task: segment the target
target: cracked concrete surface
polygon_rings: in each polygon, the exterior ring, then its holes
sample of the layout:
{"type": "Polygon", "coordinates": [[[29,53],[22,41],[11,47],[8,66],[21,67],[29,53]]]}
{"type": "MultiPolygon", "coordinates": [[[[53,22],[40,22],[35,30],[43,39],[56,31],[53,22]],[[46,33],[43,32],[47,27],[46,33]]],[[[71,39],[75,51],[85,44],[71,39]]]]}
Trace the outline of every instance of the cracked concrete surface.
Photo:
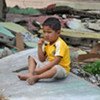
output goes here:
{"type": "MultiPolygon", "coordinates": [[[[27,59],[28,55],[32,54],[32,55],[36,54],[37,49],[30,49],[25,51],[24,51],[11,55],[0,60],[0,89],[4,90],[4,92],[3,92],[5,96],[9,97],[9,100],[44,100],[66,100],[64,99],[71,100],[100,100],[100,88],[96,86],[95,86],[88,82],[83,79],[82,79],[71,73],[70,74],[66,79],[57,81],[55,80],[49,79],[41,80],[37,83],[36,84],[31,86],[29,85],[24,81],[20,81],[17,77],[17,73],[12,72],[17,69],[21,68],[25,66],[27,66],[27,59]]],[[[28,71],[23,71],[19,73],[24,73],[28,71]]]]}

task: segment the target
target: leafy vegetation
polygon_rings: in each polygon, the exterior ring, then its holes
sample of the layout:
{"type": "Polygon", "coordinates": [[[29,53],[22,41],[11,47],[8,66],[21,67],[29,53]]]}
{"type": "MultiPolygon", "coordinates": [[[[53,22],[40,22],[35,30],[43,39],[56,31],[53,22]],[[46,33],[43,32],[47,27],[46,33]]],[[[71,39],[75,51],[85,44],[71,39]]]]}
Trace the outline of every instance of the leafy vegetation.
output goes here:
{"type": "Polygon", "coordinates": [[[100,76],[100,61],[96,61],[96,62],[88,64],[83,67],[83,70],[89,73],[94,75],[99,74],[100,76]]]}
{"type": "Polygon", "coordinates": [[[24,14],[33,15],[40,15],[41,13],[38,9],[28,8],[23,9],[25,8],[14,7],[12,8],[9,7],[9,9],[8,13],[18,14],[22,14],[26,15],[24,14]]]}

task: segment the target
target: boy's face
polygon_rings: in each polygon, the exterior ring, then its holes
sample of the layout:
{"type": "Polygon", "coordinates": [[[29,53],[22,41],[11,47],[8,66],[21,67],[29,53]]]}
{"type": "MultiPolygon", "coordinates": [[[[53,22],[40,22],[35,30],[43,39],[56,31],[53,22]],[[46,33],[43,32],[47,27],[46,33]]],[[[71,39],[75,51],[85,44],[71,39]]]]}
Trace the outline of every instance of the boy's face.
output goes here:
{"type": "Polygon", "coordinates": [[[49,44],[52,44],[58,39],[60,31],[55,31],[51,28],[48,26],[43,26],[44,39],[49,42],[51,43],[49,44]]]}

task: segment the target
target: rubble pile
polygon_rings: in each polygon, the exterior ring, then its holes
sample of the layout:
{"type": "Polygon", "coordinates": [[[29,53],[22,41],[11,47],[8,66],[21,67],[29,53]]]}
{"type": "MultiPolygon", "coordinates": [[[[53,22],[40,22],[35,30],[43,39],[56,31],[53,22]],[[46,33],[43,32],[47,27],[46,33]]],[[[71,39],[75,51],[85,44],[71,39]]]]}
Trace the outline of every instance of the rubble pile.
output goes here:
{"type": "Polygon", "coordinates": [[[71,7],[67,6],[56,6],[56,4],[52,4],[42,9],[33,9],[31,8],[31,12],[35,12],[29,14],[29,12],[28,12],[30,9],[22,9],[22,10],[18,7],[11,8],[7,14],[6,17],[6,21],[4,22],[0,22],[0,27],[3,27],[2,32],[0,30],[0,43],[3,43],[4,45],[4,50],[3,48],[1,55],[0,53],[0,58],[7,56],[13,53],[11,52],[13,51],[8,51],[13,49],[14,51],[16,48],[16,52],[35,47],[37,47],[37,46],[38,37],[39,39],[42,35],[42,30],[41,32],[42,27],[41,26],[44,20],[49,17],[53,16],[58,18],[61,22],[62,25],[61,36],[66,42],[70,47],[71,51],[71,64],[72,68],[71,71],[75,74],[98,86],[100,86],[100,75],[99,70],[100,72],[100,66],[95,69],[91,67],[90,69],[96,72],[95,73],[88,73],[90,72],[86,71],[87,67],[88,69],[87,64],[91,63],[95,63],[96,61],[100,61],[100,16],[100,10],[97,9],[97,12],[92,9],[87,9],[83,10],[79,9],[75,9],[71,7]],[[7,39],[11,42],[9,44],[7,41],[7,39]],[[12,36],[10,35],[8,37],[8,34],[12,34],[12,36]],[[5,40],[4,42],[4,37],[7,37],[5,40]],[[5,34],[7,32],[9,32],[6,34],[5,34]],[[17,12],[16,10],[17,8],[17,12]]]}
{"type": "Polygon", "coordinates": [[[73,51],[71,47],[71,58],[72,62],[71,65],[72,69],[71,67],[71,72],[84,79],[94,84],[95,85],[99,86],[100,88],[100,52],[97,51],[100,51],[100,46],[98,45],[97,45],[87,53],[88,50],[85,48],[84,52],[81,48],[81,52],[79,49],[74,50],[73,51]]]}

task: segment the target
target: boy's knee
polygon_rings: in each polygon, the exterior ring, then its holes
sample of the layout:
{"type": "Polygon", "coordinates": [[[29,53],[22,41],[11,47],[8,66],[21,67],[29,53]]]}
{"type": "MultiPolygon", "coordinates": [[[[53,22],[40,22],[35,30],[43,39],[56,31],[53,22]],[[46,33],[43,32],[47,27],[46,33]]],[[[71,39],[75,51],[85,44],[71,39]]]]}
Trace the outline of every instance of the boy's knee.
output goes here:
{"type": "Polygon", "coordinates": [[[35,59],[33,57],[29,56],[28,55],[28,59],[35,59]]]}
{"type": "Polygon", "coordinates": [[[55,66],[50,69],[55,73],[57,72],[57,68],[55,66]]]}
{"type": "Polygon", "coordinates": [[[36,62],[34,58],[30,56],[28,56],[28,60],[30,61],[34,61],[36,64],[36,62]]]}
{"type": "Polygon", "coordinates": [[[65,69],[62,67],[58,65],[56,66],[55,67],[57,71],[53,78],[57,79],[61,79],[66,78],[67,74],[65,69]]]}
{"type": "Polygon", "coordinates": [[[32,58],[30,57],[32,56],[28,56],[28,59],[32,58]]]}

